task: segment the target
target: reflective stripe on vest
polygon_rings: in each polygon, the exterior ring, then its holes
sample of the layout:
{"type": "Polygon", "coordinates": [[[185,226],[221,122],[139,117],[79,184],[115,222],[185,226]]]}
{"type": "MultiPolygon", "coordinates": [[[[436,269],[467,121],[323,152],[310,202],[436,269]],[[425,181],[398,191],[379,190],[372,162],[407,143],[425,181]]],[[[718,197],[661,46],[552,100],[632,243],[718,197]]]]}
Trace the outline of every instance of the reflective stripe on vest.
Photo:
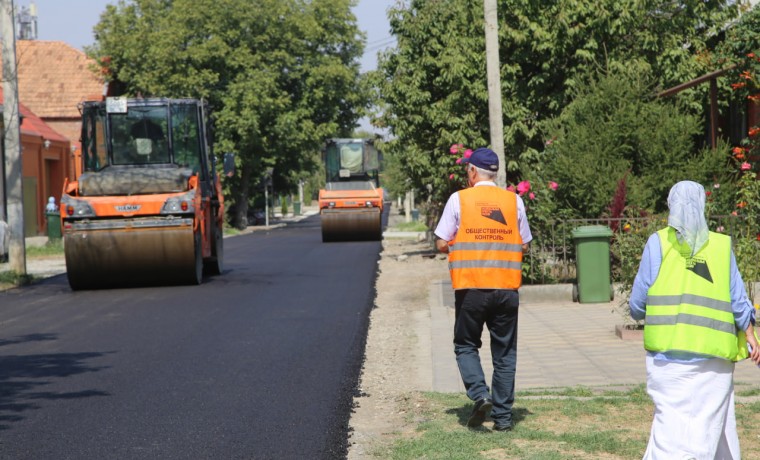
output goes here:
{"type": "Polygon", "coordinates": [[[746,338],[737,333],[730,298],[730,265],[731,243],[730,238],[724,235],[710,232],[708,243],[691,258],[688,245],[678,242],[674,228],[669,227],[658,231],[662,252],[662,264],[657,278],[648,291],[644,340],[645,348],[650,351],[683,351],[718,357],[734,361],[746,357],[746,338]]]}
{"type": "Polygon", "coordinates": [[[495,186],[476,186],[459,192],[460,204],[460,223],[455,240],[449,249],[449,266],[453,289],[480,288],[478,289],[519,289],[521,282],[522,243],[517,222],[517,202],[515,194],[495,186]]]}

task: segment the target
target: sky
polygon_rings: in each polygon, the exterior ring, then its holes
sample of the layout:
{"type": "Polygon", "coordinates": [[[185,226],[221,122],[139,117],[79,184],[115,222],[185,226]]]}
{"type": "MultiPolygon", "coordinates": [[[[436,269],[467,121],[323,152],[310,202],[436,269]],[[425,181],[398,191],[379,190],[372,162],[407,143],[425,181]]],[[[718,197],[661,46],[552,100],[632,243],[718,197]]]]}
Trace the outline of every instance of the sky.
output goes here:
{"type": "MultiPolygon", "coordinates": [[[[119,0],[15,0],[14,4],[18,11],[34,3],[37,11],[37,39],[42,40],[63,41],[82,51],[85,46],[94,44],[93,28],[99,21],[101,14],[108,4],[117,4],[119,0]]],[[[395,46],[395,40],[391,36],[386,12],[397,0],[359,0],[354,12],[360,29],[366,33],[365,52],[361,60],[361,68],[362,72],[376,69],[376,61],[377,53],[390,46],[395,46]]],[[[359,122],[359,129],[370,132],[385,133],[371,126],[368,119],[362,118],[359,122]]]]}
{"type": "MultiPolygon", "coordinates": [[[[38,40],[48,40],[63,41],[79,49],[94,42],[92,30],[108,4],[117,4],[118,0],[15,0],[14,4],[18,10],[33,3],[36,5],[38,20],[38,40]]],[[[384,48],[395,43],[390,34],[386,11],[396,0],[360,0],[354,10],[359,26],[367,35],[365,53],[361,61],[363,71],[376,69],[376,54],[384,48]]]]}

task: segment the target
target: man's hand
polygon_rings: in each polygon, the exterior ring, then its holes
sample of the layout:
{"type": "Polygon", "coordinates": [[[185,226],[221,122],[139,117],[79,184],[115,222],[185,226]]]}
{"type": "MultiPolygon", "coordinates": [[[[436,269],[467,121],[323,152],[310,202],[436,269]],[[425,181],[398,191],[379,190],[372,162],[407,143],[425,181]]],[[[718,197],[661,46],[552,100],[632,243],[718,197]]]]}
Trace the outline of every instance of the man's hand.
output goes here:
{"type": "Polygon", "coordinates": [[[436,248],[437,248],[439,252],[448,254],[449,252],[449,242],[440,238],[436,240],[436,248]]]}
{"type": "Polygon", "coordinates": [[[751,348],[750,359],[755,363],[760,365],[760,345],[759,345],[755,335],[754,326],[750,323],[746,331],[746,335],[747,341],[751,348]]]}

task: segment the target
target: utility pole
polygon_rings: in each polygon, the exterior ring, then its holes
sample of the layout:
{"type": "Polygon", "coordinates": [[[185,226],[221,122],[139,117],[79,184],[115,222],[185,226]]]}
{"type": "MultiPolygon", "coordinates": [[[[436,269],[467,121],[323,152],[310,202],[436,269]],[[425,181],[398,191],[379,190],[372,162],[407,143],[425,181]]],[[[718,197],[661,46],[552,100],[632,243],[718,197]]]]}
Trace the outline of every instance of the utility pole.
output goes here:
{"type": "Polygon", "coordinates": [[[7,197],[7,221],[10,234],[9,253],[10,269],[20,275],[26,275],[25,243],[23,209],[22,176],[22,164],[20,140],[20,116],[18,100],[18,84],[16,66],[15,23],[13,0],[0,0],[0,23],[2,38],[3,96],[4,96],[3,107],[5,161],[5,182],[7,197]]]}
{"type": "Polygon", "coordinates": [[[506,170],[507,164],[505,159],[501,93],[500,82],[500,73],[498,31],[497,0],[484,0],[485,37],[487,69],[487,81],[489,108],[490,140],[492,148],[497,155],[501,166],[497,176],[497,186],[506,187],[506,170]]]}
{"type": "Polygon", "coordinates": [[[269,189],[272,185],[273,168],[267,168],[265,172],[265,226],[269,227],[270,208],[269,197],[269,189]]]}
{"type": "MultiPolygon", "coordinates": [[[[0,154],[0,221],[7,223],[6,201],[5,158],[5,147],[3,144],[3,150],[0,154]]],[[[4,245],[4,241],[0,241],[0,257],[2,257],[7,249],[4,245]]],[[[3,44],[2,45],[0,59],[7,54],[5,51],[5,44],[6,40],[2,39],[3,44]]],[[[3,3],[0,3],[0,14],[5,15],[5,7],[3,3]]],[[[0,37],[2,34],[2,29],[6,21],[3,18],[0,22],[0,37]]],[[[4,132],[7,125],[3,124],[2,130],[3,134],[3,140],[5,139],[4,132]]],[[[0,65],[4,65],[4,63],[0,63],[0,65]]],[[[4,73],[4,77],[8,77],[4,73]]]]}

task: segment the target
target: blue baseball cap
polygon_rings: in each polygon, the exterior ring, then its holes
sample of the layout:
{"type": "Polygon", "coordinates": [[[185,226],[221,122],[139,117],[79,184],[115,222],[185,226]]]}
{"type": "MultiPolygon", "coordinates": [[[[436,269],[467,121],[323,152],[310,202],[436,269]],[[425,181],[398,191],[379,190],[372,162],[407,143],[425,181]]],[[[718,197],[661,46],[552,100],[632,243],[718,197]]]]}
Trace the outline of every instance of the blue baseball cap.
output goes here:
{"type": "Polygon", "coordinates": [[[463,164],[471,164],[479,168],[489,171],[498,171],[499,167],[499,160],[497,154],[489,148],[478,148],[473,152],[469,158],[463,158],[463,164]]]}

